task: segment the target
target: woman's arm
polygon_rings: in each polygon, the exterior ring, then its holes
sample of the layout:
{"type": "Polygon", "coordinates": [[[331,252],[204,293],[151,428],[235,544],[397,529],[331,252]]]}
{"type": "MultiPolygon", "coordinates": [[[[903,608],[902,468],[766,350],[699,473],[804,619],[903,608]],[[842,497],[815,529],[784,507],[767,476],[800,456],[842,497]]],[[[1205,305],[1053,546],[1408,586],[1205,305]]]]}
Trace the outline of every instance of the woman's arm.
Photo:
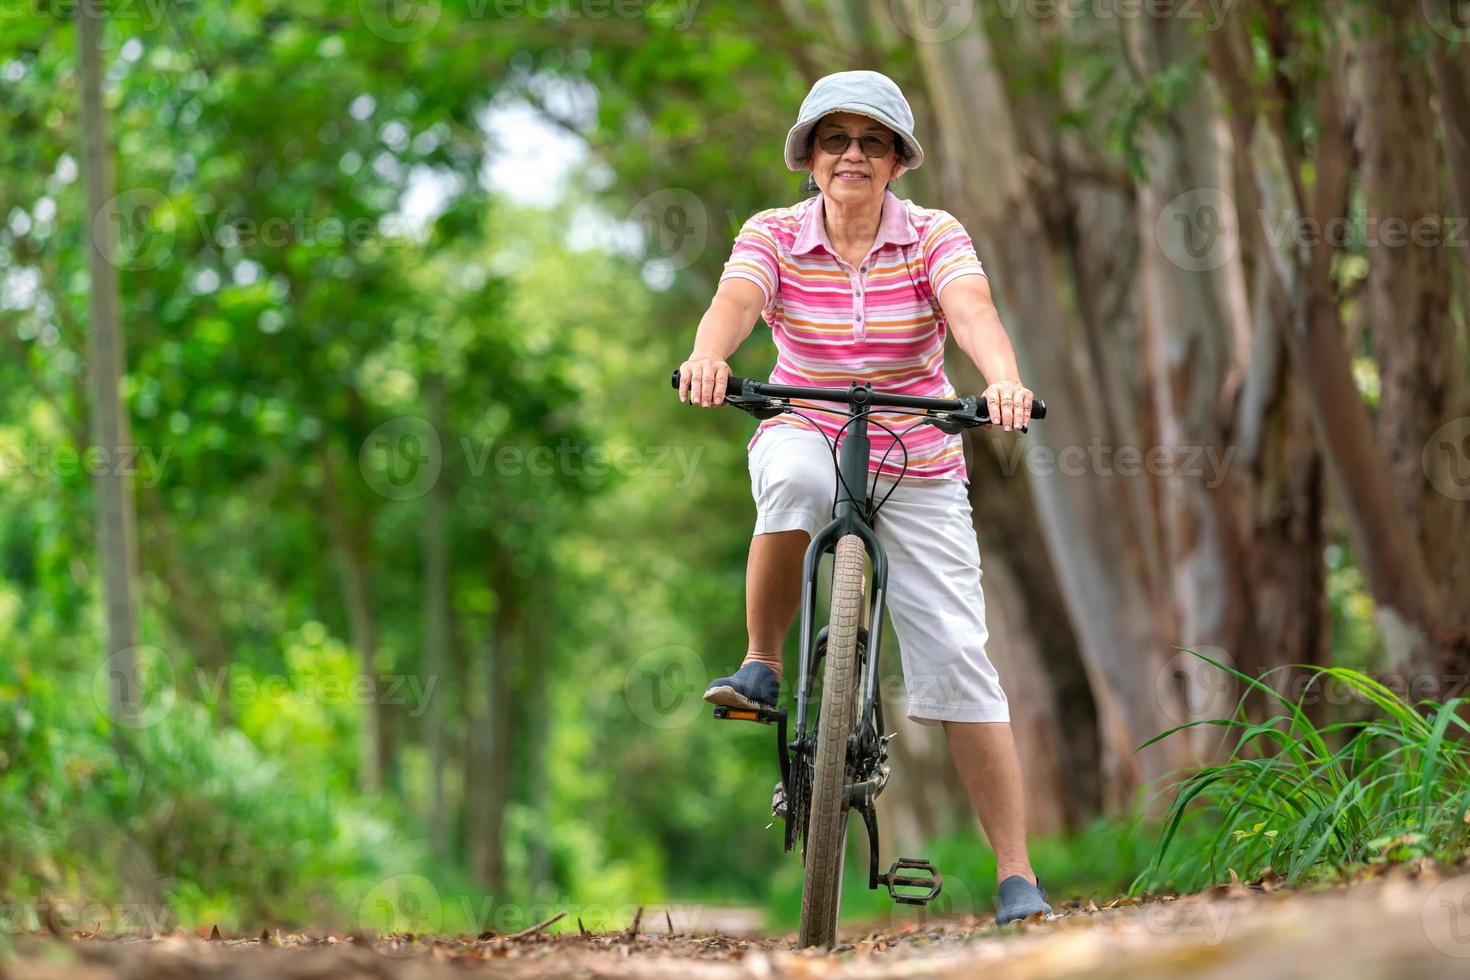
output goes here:
{"type": "Polygon", "coordinates": [[[723,402],[730,370],[726,361],[750,334],[765,304],[765,297],[761,288],[749,279],[729,278],[722,281],[699,325],[692,352],[680,368],[679,396],[681,401],[690,400],[703,407],[720,406],[723,402]]]}
{"type": "Polygon", "coordinates": [[[957,343],[980,371],[988,384],[985,394],[991,419],[996,420],[1007,430],[1024,426],[1029,422],[1034,394],[1021,383],[1019,370],[1013,346],[993,303],[987,277],[980,275],[965,275],[945,285],[939,299],[957,343]]]}

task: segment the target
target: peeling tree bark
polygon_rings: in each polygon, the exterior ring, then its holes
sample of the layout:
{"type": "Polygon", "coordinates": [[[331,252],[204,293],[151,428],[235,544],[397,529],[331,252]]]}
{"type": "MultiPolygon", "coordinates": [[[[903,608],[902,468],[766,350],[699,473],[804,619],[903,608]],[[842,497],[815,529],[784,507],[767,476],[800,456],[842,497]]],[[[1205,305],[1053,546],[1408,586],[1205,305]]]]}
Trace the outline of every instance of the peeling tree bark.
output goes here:
{"type": "MultiPolygon", "coordinates": [[[[1190,453],[1214,448],[1225,460],[1222,395],[1237,368],[1237,348],[1251,328],[1241,321],[1246,305],[1237,266],[1238,220],[1229,204],[1232,176],[1207,83],[1202,82],[1185,102],[1162,119],[1144,140],[1147,176],[1139,186],[1137,216],[1141,253],[1139,275],[1150,387],[1161,446],[1190,453]]],[[[1243,577],[1245,544],[1234,522],[1232,500],[1242,489],[1227,467],[1219,474],[1202,467],[1172,466],[1160,478],[1164,552],[1179,632],[1175,642],[1184,647],[1215,646],[1237,658],[1250,643],[1247,584],[1243,577]]],[[[1126,28],[1135,63],[1152,75],[1195,58],[1200,50],[1176,16],[1132,20],[1126,28]]]]}
{"type": "MultiPolygon", "coordinates": [[[[1274,285],[1291,305],[1291,326],[1284,334],[1294,375],[1298,378],[1331,483],[1342,506],[1356,558],[1378,606],[1379,622],[1387,645],[1397,664],[1422,664],[1431,659],[1440,624],[1440,592],[1428,576],[1422,554],[1394,502],[1383,455],[1377,445],[1367,411],[1354,384],[1331,280],[1332,247],[1321,239],[1311,245],[1286,235],[1268,243],[1274,285]]],[[[1296,164],[1280,131],[1258,115],[1251,122],[1251,156],[1264,221],[1279,227],[1305,214],[1318,228],[1345,213],[1349,186],[1350,135],[1336,96],[1337,83],[1325,83],[1318,108],[1319,148],[1314,161],[1317,178],[1310,210],[1304,207],[1291,173],[1296,164]]]]}
{"type": "MultiPolygon", "coordinates": [[[[1389,0],[1361,19],[1349,89],[1356,114],[1355,141],[1361,161],[1361,183],[1367,211],[1369,267],[1366,300],[1381,389],[1378,434],[1398,512],[1416,540],[1431,579],[1446,584],[1464,548],[1464,502],[1445,496],[1425,477],[1423,459],[1432,434],[1461,410],[1466,364],[1455,357],[1456,333],[1450,310],[1452,282],[1441,217],[1445,212],[1445,187],[1432,104],[1433,82],[1420,53],[1410,46],[1421,35],[1420,4],[1406,0],[1389,0]]],[[[1453,132],[1464,121],[1453,111],[1470,96],[1451,90],[1445,119],[1449,145],[1465,135],[1453,132]]],[[[1428,655],[1418,662],[1400,662],[1397,667],[1434,672],[1435,660],[1428,655]]],[[[1447,606],[1462,632],[1470,619],[1447,606]]],[[[1441,57],[1446,75],[1455,68],[1441,57]]]]}
{"type": "MultiPolygon", "coordinates": [[[[1023,176],[1023,163],[1009,104],[983,32],[973,30],[948,43],[919,45],[920,61],[937,118],[945,135],[946,185],[963,201],[1011,332],[1034,387],[1058,409],[1027,438],[1047,450],[1085,453],[1095,431],[1093,416],[1076,408],[1094,386],[1108,381],[1090,375],[1085,358],[1067,359],[1076,346],[1066,341],[1069,317],[1053,269],[1055,250],[1034,197],[1023,176]],[[1044,358],[1042,351],[1064,352],[1044,358]]],[[[1029,475],[1048,547],[1072,623],[1086,624],[1078,640],[1098,710],[1102,766],[1107,803],[1127,803],[1140,783],[1164,775],[1182,760],[1179,745],[1166,740],[1134,756],[1137,746],[1167,728],[1179,707],[1152,682],[1165,663],[1168,648],[1155,628],[1155,606],[1147,592],[1147,560],[1136,540],[1123,533],[1118,514],[1128,512],[1127,497],[1119,484],[1090,473],[1069,476],[1056,471],[1029,475]]]]}

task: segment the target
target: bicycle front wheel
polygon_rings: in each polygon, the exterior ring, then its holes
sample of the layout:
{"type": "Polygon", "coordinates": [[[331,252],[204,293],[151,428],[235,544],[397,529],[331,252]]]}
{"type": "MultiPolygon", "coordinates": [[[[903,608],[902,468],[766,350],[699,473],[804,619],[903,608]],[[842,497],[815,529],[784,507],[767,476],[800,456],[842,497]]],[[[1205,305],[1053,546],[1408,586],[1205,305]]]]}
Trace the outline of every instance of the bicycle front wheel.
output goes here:
{"type": "Polygon", "coordinates": [[[838,541],[835,551],[831,612],[819,715],[809,818],[804,853],[804,880],[799,945],[831,947],[836,943],[848,809],[846,797],[848,739],[855,723],[857,678],[859,674],[858,645],[865,591],[865,551],[861,537],[849,534],[838,541]]]}

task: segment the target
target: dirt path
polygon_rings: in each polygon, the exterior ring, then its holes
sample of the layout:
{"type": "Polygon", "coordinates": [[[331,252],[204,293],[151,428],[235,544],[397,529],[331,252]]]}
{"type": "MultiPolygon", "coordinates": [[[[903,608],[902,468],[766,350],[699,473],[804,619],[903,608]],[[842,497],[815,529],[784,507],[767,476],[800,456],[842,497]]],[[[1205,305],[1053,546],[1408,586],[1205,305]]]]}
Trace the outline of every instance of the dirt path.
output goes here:
{"type": "Polygon", "coordinates": [[[14,952],[0,965],[0,977],[82,980],[109,978],[228,978],[272,980],[341,977],[423,980],[488,975],[507,977],[667,978],[674,980],[762,980],[781,977],[1112,978],[1140,980],[1186,977],[1268,980],[1279,977],[1385,978],[1470,976],[1470,874],[1454,877],[1396,871],[1382,877],[1311,891],[1273,889],[1270,884],[1224,886],[1198,895],[1106,907],[1066,903],[1055,920],[996,928],[991,921],[968,919],[897,934],[846,932],[843,947],[831,954],[797,953],[787,937],[668,936],[657,933],[545,936],[472,940],[349,937],[217,940],[175,935],[149,940],[62,940],[49,937],[14,937],[14,952]]]}

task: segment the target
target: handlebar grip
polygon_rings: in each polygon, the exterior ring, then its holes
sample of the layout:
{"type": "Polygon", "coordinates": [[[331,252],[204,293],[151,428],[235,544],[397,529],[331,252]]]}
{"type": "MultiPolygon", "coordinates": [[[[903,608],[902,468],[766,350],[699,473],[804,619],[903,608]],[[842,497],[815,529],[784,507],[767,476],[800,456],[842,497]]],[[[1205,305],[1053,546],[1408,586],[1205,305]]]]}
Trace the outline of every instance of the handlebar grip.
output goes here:
{"type": "MultiPolygon", "coordinates": [[[[743,394],[743,388],[746,378],[732,375],[726,380],[727,396],[739,396],[743,394]]],[[[680,385],[680,369],[674,369],[671,376],[671,385],[674,390],[678,390],[680,385]]]]}

